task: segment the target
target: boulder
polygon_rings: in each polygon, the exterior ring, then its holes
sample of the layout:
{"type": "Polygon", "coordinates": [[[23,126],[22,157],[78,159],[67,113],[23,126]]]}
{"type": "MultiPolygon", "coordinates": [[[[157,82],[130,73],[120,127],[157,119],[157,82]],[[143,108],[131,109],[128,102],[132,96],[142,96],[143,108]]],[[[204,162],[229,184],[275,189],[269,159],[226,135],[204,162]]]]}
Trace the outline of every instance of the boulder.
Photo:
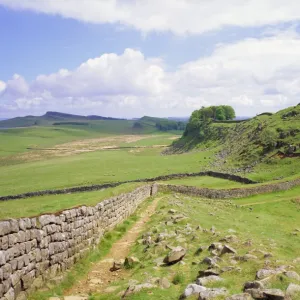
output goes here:
{"type": "Polygon", "coordinates": [[[171,285],[169,281],[166,277],[162,277],[164,278],[160,278],[157,282],[157,284],[158,284],[160,288],[165,289],[171,288],[170,287],[171,285]]]}
{"type": "Polygon", "coordinates": [[[297,272],[293,271],[288,271],[284,273],[285,275],[286,276],[291,279],[298,281],[300,281],[300,276],[297,272]]]}
{"type": "Polygon", "coordinates": [[[246,291],[244,290],[253,289],[263,289],[264,287],[264,285],[259,281],[249,281],[245,283],[244,286],[243,290],[246,291]]]}
{"type": "Polygon", "coordinates": [[[129,269],[134,267],[139,264],[140,264],[140,262],[138,258],[134,257],[128,257],[125,259],[124,266],[125,268],[129,269]]]}
{"type": "Polygon", "coordinates": [[[269,300],[284,300],[285,298],[285,294],[282,290],[278,289],[267,289],[262,291],[264,297],[269,300]]]}
{"type": "Polygon", "coordinates": [[[231,247],[227,245],[224,245],[221,251],[221,255],[228,254],[235,254],[237,253],[236,250],[231,247]]]}
{"type": "Polygon", "coordinates": [[[286,291],[286,295],[291,298],[294,299],[292,298],[298,299],[295,297],[299,297],[300,299],[300,285],[298,285],[291,283],[288,287],[286,291]]]}
{"type": "Polygon", "coordinates": [[[221,251],[223,247],[222,243],[216,242],[214,243],[213,243],[209,246],[208,250],[210,251],[214,250],[221,251]]]}
{"type": "Polygon", "coordinates": [[[216,258],[206,257],[202,260],[202,263],[212,266],[216,265],[217,261],[217,260],[216,258]]]}
{"type": "Polygon", "coordinates": [[[178,247],[173,248],[171,252],[165,257],[164,262],[165,263],[169,265],[174,264],[182,260],[183,258],[186,254],[186,249],[182,247],[178,246],[178,247]]]}
{"type": "Polygon", "coordinates": [[[225,296],[229,293],[228,292],[225,288],[210,288],[212,289],[207,289],[204,291],[200,292],[198,300],[208,300],[223,296],[225,296]]]}
{"type": "Polygon", "coordinates": [[[256,279],[260,279],[259,280],[272,276],[273,275],[275,275],[279,273],[275,270],[271,269],[263,269],[259,270],[256,274],[256,279]]]}
{"type": "Polygon", "coordinates": [[[202,292],[206,290],[206,288],[205,287],[197,285],[198,284],[189,284],[186,288],[183,294],[181,295],[180,299],[184,299],[193,295],[199,295],[201,291],[202,292]]]}
{"type": "Polygon", "coordinates": [[[220,277],[215,275],[210,275],[210,276],[199,278],[198,278],[196,282],[197,284],[203,286],[207,286],[205,285],[215,282],[222,281],[224,280],[220,277]]]}
{"type": "Polygon", "coordinates": [[[226,300],[251,300],[253,299],[250,294],[246,293],[242,293],[244,294],[239,294],[233,295],[229,297],[226,298],[226,300]]]}
{"type": "Polygon", "coordinates": [[[204,277],[213,276],[211,275],[215,276],[219,276],[220,274],[220,272],[218,270],[214,269],[208,269],[204,271],[199,271],[199,274],[198,274],[200,278],[204,277]]]}

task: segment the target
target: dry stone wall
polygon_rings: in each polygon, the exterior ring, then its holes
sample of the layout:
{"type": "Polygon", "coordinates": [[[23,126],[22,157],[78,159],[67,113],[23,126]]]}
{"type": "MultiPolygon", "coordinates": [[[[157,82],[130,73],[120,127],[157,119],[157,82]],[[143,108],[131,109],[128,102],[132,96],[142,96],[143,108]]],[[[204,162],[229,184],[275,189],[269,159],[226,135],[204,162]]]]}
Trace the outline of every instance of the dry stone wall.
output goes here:
{"type": "Polygon", "coordinates": [[[110,230],[130,216],[141,202],[157,192],[157,188],[155,184],[140,187],[130,193],[121,195],[105,200],[93,207],[83,206],[63,211],[55,214],[43,215],[31,218],[11,219],[0,222],[0,300],[20,300],[27,299],[27,294],[35,290],[42,287],[45,281],[58,276],[61,272],[65,271],[71,267],[90,250],[98,244],[106,231],[110,230]]]}
{"type": "Polygon", "coordinates": [[[300,179],[289,181],[276,183],[244,188],[226,189],[219,189],[199,188],[191,186],[160,184],[158,186],[158,191],[167,192],[176,192],[185,194],[193,196],[200,196],[206,198],[213,199],[217,199],[240,198],[260,194],[275,192],[279,191],[288,190],[296,186],[300,186],[300,179]]]}

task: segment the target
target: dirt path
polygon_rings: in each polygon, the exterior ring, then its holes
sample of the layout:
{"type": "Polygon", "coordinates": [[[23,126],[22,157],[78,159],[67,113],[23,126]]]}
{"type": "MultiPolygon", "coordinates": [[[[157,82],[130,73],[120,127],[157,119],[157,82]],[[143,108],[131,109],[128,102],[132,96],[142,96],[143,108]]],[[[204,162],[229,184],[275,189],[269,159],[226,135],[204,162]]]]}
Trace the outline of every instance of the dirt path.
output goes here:
{"type": "Polygon", "coordinates": [[[128,271],[124,270],[121,270],[113,272],[109,270],[112,266],[114,260],[124,259],[129,254],[131,246],[133,245],[140,234],[143,230],[145,225],[150,219],[150,218],[155,212],[158,201],[162,198],[156,198],[141,214],[140,218],[126,234],[117,242],[113,245],[110,251],[103,260],[100,261],[94,265],[86,277],[80,281],[68,291],[67,291],[66,295],[87,295],[91,293],[99,292],[103,291],[107,288],[110,283],[123,278],[128,275],[128,271]]]}

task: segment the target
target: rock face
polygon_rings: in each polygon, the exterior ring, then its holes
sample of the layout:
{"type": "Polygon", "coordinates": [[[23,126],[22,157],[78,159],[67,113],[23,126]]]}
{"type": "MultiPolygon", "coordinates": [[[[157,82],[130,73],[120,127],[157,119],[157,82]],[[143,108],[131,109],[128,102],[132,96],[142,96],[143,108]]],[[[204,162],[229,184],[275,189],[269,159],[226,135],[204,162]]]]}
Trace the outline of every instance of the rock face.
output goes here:
{"type": "Polygon", "coordinates": [[[183,258],[186,254],[186,249],[185,249],[182,247],[179,246],[175,248],[165,257],[164,262],[165,263],[169,265],[174,264],[182,260],[183,258]]]}
{"type": "Polygon", "coordinates": [[[45,280],[53,279],[71,267],[82,257],[100,242],[104,233],[122,222],[135,211],[138,205],[146,199],[157,192],[156,184],[150,184],[138,188],[134,191],[130,193],[121,195],[105,200],[93,207],[88,207],[84,206],[63,211],[57,215],[51,214],[43,215],[38,217],[13,220],[0,221],[0,299],[10,300],[11,299],[25,300],[27,294],[44,285],[45,280]]]}

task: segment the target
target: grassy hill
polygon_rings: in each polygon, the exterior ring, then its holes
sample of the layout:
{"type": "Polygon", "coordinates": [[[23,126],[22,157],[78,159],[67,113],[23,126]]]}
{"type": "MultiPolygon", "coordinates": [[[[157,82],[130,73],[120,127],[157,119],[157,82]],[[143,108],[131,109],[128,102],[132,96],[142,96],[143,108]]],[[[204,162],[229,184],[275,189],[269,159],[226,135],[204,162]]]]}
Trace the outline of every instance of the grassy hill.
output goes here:
{"type": "MultiPolygon", "coordinates": [[[[218,148],[220,150],[219,155],[219,163],[230,167],[241,167],[243,168],[252,167],[263,163],[267,165],[276,164],[289,161],[289,164],[298,164],[300,153],[300,105],[294,107],[290,107],[274,114],[270,113],[265,113],[248,120],[230,121],[220,121],[200,122],[197,126],[185,131],[181,139],[173,143],[171,151],[176,153],[185,152],[194,149],[218,148]]],[[[188,123],[187,128],[190,128],[188,123]]]]}

